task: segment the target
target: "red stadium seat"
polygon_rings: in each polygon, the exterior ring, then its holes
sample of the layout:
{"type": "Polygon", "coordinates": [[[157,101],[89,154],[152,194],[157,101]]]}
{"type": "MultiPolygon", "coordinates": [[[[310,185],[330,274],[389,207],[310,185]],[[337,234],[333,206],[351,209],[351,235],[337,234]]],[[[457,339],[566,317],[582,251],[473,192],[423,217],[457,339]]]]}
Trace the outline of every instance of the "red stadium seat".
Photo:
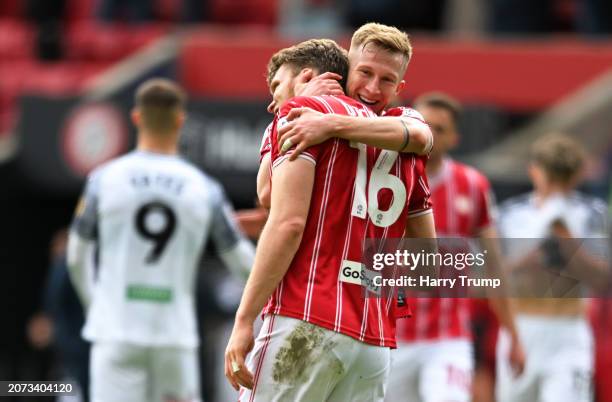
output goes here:
{"type": "Polygon", "coordinates": [[[0,3],[0,18],[5,18],[5,17],[17,19],[24,17],[25,7],[25,2],[22,0],[2,0],[0,3]]]}
{"type": "Polygon", "coordinates": [[[69,59],[76,60],[117,61],[133,52],[162,35],[166,30],[163,26],[155,25],[150,26],[148,25],[132,27],[121,24],[104,24],[92,22],[81,22],[72,25],[67,31],[66,40],[66,54],[69,59]]]}
{"type": "Polygon", "coordinates": [[[99,2],[95,0],[67,0],[66,5],[66,10],[65,17],[68,23],[80,22],[81,21],[91,20],[95,18],[96,8],[99,2]]]}
{"type": "Polygon", "coordinates": [[[28,24],[15,20],[4,19],[0,21],[0,60],[5,60],[28,59],[33,57],[34,29],[28,24]]]}
{"type": "Polygon", "coordinates": [[[160,20],[167,21],[181,21],[182,4],[182,0],[156,0],[154,7],[155,16],[156,14],[160,20]]]}
{"type": "Polygon", "coordinates": [[[210,5],[211,17],[214,22],[228,24],[247,24],[273,26],[276,22],[277,18],[278,0],[213,0],[210,5]]]}
{"type": "Polygon", "coordinates": [[[18,97],[25,94],[63,96],[78,95],[89,80],[109,66],[110,62],[68,62],[49,64],[45,64],[34,61],[16,61],[12,62],[0,63],[0,77],[11,77],[0,81],[0,133],[4,133],[11,129],[16,116],[16,102],[18,97]]]}

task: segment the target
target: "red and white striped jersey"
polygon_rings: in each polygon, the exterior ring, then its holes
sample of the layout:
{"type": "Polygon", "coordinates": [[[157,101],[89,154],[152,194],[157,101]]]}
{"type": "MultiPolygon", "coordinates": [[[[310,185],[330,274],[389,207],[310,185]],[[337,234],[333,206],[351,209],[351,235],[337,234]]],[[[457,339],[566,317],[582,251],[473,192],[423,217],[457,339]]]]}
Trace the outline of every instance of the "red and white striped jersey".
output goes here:
{"type": "Polygon", "coordinates": [[[411,108],[403,106],[397,106],[399,107],[394,107],[387,110],[383,113],[383,116],[392,117],[401,117],[415,119],[424,124],[426,124],[423,117],[421,113],[411,108]]]}
{"type": "Polygon", "coordinates": [[[267,153],[268,154],[271,150],[271,145],[270,134],[272,130],[272,128],[276,119],[276,116],[274,120],[274,121],[269,124],[266,128],[264,132],[260,146],[260,163],[267,153]]]}
{"type": "MultiPolygon", "coordinates": [[[[424,159],[415,155],[383,150],[334,138],[308,149],[299,156],[315,164],[315,177],[310,208],[301,244],[285,276],[269,300],[263,312],[294,317],[349,336],[370,344],[395,348],[395,319],[408,314],[407,307],[399,307],[396,298],[364,298],[360,277],[364,241],[368,238],[398,238],[403,236],[407,217],[431,212],[424,159]]],[[[374,113],[348,96],[295,97],[283,107],[271,133],[271,157],[273,168],[277,168],[292,151],[280,156],[276,129],[286,123],[285,117],[293,107],[308,107],[323,112],[376,118],[374,113]]]]}
{"type": "MultiPolygon", "coordinates": [[[[487,179],[475,169],[449,159],[445,159],[439,173],[428,180],[431,186],[431,200],[434,212],[437,237],[477,237],[480,231],[492,223],[492,209],[490,185],[487,179]]],[[[398,325],[398,338],[403,341],[427,340],[471,337],[470,324],[470,300],[465,298],[409,298],[408,302],[412,309],[413,315],[412,320],[403,320],[398,325]]]]}

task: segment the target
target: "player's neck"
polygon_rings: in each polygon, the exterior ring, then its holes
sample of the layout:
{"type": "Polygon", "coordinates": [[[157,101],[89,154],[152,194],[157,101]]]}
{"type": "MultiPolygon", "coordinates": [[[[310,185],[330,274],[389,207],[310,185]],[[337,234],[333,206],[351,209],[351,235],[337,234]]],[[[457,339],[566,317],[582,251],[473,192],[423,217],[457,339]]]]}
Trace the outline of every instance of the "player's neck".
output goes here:
{"type": "Polygon", "coordinates": [[[553,197],[558,196],[566,196],[570,194],[573,190],[572,186],[568,186],[559,184],[549,184],[544,186],[535,188],[534,193],[537,203],[540,204],[553,197]]]}
{"type": "Polygon", "coordinates": [[[140,133],[138,137],[137,150],[147,152],[162,154],[168,154],[173,155],[178,153],[178,150],[176,141],[175,136],[169,136],[161,138],[158,136],[153,135],[144,133],[140,133]]]}

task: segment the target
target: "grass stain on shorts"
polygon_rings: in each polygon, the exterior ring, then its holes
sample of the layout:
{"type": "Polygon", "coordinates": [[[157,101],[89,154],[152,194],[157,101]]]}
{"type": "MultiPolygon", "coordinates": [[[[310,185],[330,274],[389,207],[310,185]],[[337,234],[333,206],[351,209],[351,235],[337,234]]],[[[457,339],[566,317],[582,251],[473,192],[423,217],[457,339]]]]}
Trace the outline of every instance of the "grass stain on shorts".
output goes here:
{"type": "Polygon", "coordinates": [[[326,337],[326,331],[322,328],[306,322],[300,322],[289,335],[285,340],[283,345],[278,351],[276,355],[273,367],[273,380],[280,384],[297,384],[299,378],[306,374],[309,367],[312,367],[317,360],[324,359],[328,360],[331,357],[330,365],[334,374],[341,376],[344,370],[342,362],[336,358],[334,354],[330,352],[335,346],[335,342],[330,337],[326,337]]]}

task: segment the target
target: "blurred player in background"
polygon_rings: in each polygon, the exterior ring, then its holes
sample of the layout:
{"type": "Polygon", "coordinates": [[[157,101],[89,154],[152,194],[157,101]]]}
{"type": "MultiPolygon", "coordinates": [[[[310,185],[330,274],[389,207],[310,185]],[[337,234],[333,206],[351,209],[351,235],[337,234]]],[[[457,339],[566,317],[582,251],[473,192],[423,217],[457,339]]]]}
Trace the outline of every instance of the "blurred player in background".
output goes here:
{"type": "MultiPolygon", "coordinates": [[[[416,155],[377,150],[362,144],[349,145],[346,141],[337,139],[309,148],[293,161],[282,155],[277,138],[277,125],[282,126],[292,108],[306,106],[325,113],[350,114],[367,117],[376,116],[363,105],[345,96],[296,97],[282,107],[271,133],[271,160],[274,167],[270,215],[260,239],[255,265],[246,287],[226,354],[226,374],[234,386],[242,385],[250,389],[241,393],[241,400],[284,401],[382,401],[390,356],[388,347],[395,347],[394,322],[401,313],[396,300],[364,298],[361,281],[352,280],[347,271],[360,272],[362,248],[365,238],[401,237],[404,233],[417,237],[435,237],[422,164],[417,163],[416,155]],[[252,323],[269,296],[264,326],[246,367],[243,358],[253,347],[252,323]],[[363,192],[370,182],[374,188],[381,177],[367,177],[376,164],[390,185],[385,192],[372,191],[368,202],[363,192]]],[[[316,68],[316,72],[333,71],[345,77],[347,66],[343,51],[329,41],[308,41],[278,53],[271,59],[269,76],[272,92],[282,91],[309,68],[316,68]],[[319,67],[332,53],[345,62],[344,68],[319,67]],[[312,47],[313,43],[320,43],[310,61],[306,62],[300,57],[302,46],[312,47]]],[[[370,32],[351,50],[373,54],[393,71],[390,76],[391,88],[397,91],[411,54],[411,49],[407,36],[394,28],[380,26],[370,32]],[[389,36],[395,38],[402,47],[395,47],[389,36]]],[[[354,95],[349,84],[348,94],[354,95]]]]}
{"type": "Polygon", "coordinates": [[[99,167],[90,174],[70,231],[68,254],[70,273],[83,302],[88,308],[84,337],[93,342],[91,361],[91,398],[93,402],[116,401],[196,401],[200,399],[197,351],[198,342],[194,300],[196,269],[204,245],[210,235],[224,264],[241,274],[249,271],[254,255],[253,247],[234,226],[231,207],[220,184],[177,156],[177,139],[185,118],[185,94],[174,82],[154,78],[142,84],[137,90],[132,119],[138,130],[138,143],[135,151],[99,167]],[[98,266],[95,284],[89,282],[89,268],[95,246],[98,266]]]}
{"type": "MultiPolygon", "coordinates": [[[[402,343],[394,355],[394,362],[389,385],[388,401],[402,400],[411,401],[471,401],[471,383],[474,366],[474,354],[471,341],[470,306],[473,301],[466,298],[432,298],[416,297],[407,299],[413,311],[413,318],[398,323],[398,338],[402,343]]],[[[448,152],[455,147],[459,139],[458,124],[461,108],[457,101],[445,94],[439,93],[427,93],[416,99],[415,107],[423,116],[434,134],[434,144],[427,166],[427,174],[432,191],[431,200],[434,209],[436,232],[439,237],[480,238],[484,249],[493,251],[498,247],[492,239],[497,237],[491,214],[492,209],[490,184],[486,178],[475,169],[455,161],[448,156],[448,152]]],[[[519,372],[524,364],[524,356],[515,327],[508,299],[494,297],[489,300],[500,319],[512,335],[512,350],[509,357],[519,372]]]]}
{"type": "MultiPolygon", "coordinates": [[[[605,250],[597,246],[593,239],[603,240],[607,236],[608,224],[606,205],[601,201],[576,192],[585,160],[585,154],[580,144],[563,135],[553,135],[539,139],[532,147],[529,174],[534,188],[533,192],[509,200],[500,207],[499,231],[508,244],[506,248],[512,258],[511,268],[515,278],[524,277],[523,281],[515,279],[516,289],[532,286],[538,273],[555,272],[552,258],[566,260],[568,264],[561,264],[552,277],[559,280],[578,271],[586,284],[604,290],[610,285],[606,262],[596,256],[605,257],[605,250]],[[586,253],[575,247],[570,253],[566,249],[572,239],[588,239],[586,253]],[[549,247],[544,246],[544,239],[560,240],[559,246],[552,253],[549,247]],[[511,238],[533,238],[528,244],[511,238]]],[[[533,401],[538,402],[565,402],[590,401],[593,369],[593,341],[591,331],[585,317],[586,301],[580,298],[583,293],[576,293],[564,298],[543,297],[551,289],[540,289],[541,298],[521,298],[515,300],[518,313],[517,324],[520,338],[525,346],[528,358],[524,374],[517,378],[513,377],[506,363],[498,358],[498,401],[503,402],[533,401]]],[[[498,347],[499,353],[504,353],[508,347],[507,334],[501,332],[498,347]]],[[[546,284],[555,283],[548,280],[546,284]]]]}

